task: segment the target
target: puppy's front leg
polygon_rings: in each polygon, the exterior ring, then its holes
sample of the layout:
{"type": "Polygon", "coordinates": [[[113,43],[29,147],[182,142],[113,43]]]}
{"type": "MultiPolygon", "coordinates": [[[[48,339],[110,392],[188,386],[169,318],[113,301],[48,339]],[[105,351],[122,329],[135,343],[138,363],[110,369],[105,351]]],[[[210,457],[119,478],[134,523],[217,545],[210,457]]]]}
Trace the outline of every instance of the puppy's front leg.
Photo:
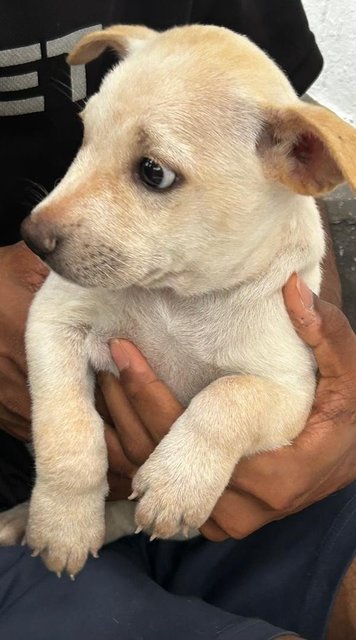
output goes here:
{"type": "Polygon", "coordinates": [[[33,411],[32,418],[37,477],[31,500],[29,518],[26,535],[28,545],[41,554],[48,568],[58,573],[65,570],[72,576],[81,569],[89,553],[96,554],[104,540],[104,506],[107,489],[106,475],[107,469],[107,455],[102,421],[95,409],[93,398],[94,378],[89,366],[85,343],[88,329],[80,300],[73,299],[73,291],[67,298],[65,294],[66,283],[61,282],[59,296],[57,278],[51,275],[35,299],[30,311],[26,340],[33,411]]]}
{"type": "Polygon", "coordinates": [[[172,537],[180,528],[184,531],[198,528],[206,521],[229,481],[235,466],[241,457],[265,450],[270,450],[288,444],[303,429],[312,401],[314,385],[312,377],[303,394],[279,385],[271,380],[248,375],[220,377],[196,396],[182,416],[177,420],[147,461],[138,471],[133,482],[134,493],[140,498],[136,513],[136,525],[162,538],[172,537]]]}

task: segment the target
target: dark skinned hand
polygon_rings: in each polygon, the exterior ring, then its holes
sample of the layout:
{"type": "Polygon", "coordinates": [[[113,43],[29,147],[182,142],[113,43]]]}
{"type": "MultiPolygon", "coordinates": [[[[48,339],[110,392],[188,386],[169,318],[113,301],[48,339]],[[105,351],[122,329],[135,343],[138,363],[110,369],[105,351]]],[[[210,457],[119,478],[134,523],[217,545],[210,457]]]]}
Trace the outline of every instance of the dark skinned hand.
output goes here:
{"type": "MultiPolygon", "coordinates": [[[[305,429],[291,446],[243,460],[235,470],[228,487],[218,502],[210,518],[200,531],[210,540],[221,540],[227,537],[242,538],[269,522],[279,519],[304,508],[352,482],[356,477],[355,460],[356,446],[356,337],[343,313],[334,306],[318,299],[294,274],[284,288],[284,300],[295,329],[302,339],[313,349],[319,369],[319,380],[314,405],[305,429]]],[[[111,375],[101,375],[100,383],[113,426],[106,429],[109,446],[111,495],[113,499],[125,497],[130,493],[130,479],[183,410],[171,392],[156,376],[145,359],[131,343],[120,340],[111,343],[112,356],[121,372],[121,384],[111,375]]]]}

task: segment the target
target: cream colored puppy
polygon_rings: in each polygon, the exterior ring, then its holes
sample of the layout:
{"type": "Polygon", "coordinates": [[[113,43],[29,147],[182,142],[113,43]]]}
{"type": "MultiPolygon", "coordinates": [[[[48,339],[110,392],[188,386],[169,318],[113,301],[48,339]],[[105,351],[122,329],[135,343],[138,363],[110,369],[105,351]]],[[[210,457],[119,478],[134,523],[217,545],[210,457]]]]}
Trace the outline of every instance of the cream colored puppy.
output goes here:
{"type": "MultiPolygon", "coordinates": [[[[89,553],[95,554],[105,540],[104,512],[107,489],[107,456],[102,421],[93,404],[94,371],[113,370],[107,342],[114,335],[130,339],[141,349],[157,372],[187,408],[133,479],[133,494],[139,498],[134,521],[134,503],[125,502],[107,506],[107,540],[133,531],[136,526],[163,538],[201,526],[207,519],[240,458],[288,444],[302,431],[313,400],[315,385],[313,356],[296,335],[284,307],[281,289],[292,272],[299,272],[314,292],[319,289],[324,240],[318,212],[312,196],[326,192],[345,179],[356,187],[353,159],[356,151],[356,133],[329,111],[301,103],[280,68],[246,38],[214,26],[190,26],[157,33],[142,27],[119,26],[86,36],[71,53],[70,63],[87,63],[110,46],[125,60],[113,69],[83,110],[84,138],[81,149],[63,180],[34,210],[23,226],[24,239],[54,269],[31,306],[26,340],[33,407],[33,431],[37,473],[26,531],[27,544],[42,555],[49,569],[73,575],[81,569],[89,553]]],[[[26,505],[2,515],[2,542],[12,542],[22,535],[27,517],[26,505]]]]}

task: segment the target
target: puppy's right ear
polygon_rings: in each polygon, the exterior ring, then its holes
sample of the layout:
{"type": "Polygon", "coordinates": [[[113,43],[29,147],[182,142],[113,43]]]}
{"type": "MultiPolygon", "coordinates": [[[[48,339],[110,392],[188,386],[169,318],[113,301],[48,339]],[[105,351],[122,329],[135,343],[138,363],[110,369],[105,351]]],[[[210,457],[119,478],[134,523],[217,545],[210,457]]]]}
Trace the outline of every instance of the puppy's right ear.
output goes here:
{"type": "Polygon", "coordinates": [[[96,31],[88,34],[79,41],[69,55],[67,61],[73,65],[85,64],[98,57],[105,49],[110,48],[117,52],[120,58],[126,57],[132,51],[146,41],[156,36],[157,32],[143,26],[129,25],[117,25],[108,28],[102,31],[96,31]]]}

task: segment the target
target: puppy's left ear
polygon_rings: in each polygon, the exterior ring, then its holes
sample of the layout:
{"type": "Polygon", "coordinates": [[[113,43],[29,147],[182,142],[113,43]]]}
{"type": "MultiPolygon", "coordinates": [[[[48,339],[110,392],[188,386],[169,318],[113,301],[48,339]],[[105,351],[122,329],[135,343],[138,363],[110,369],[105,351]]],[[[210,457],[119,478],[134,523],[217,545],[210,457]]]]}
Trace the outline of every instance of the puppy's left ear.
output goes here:
{"type": "Polygon", "coordinates": [[[67,60],[71,65],[85,64],[98,57],[105,49],[110,48],[114,50],[120,58],[124,58],[132,51],[146,41],[156,36],[157,32],[143,26],[133,25],[116,25],[101,31],[96,31],[88,34],[79,41],[68,56],[67,60]]]}
{"type": "Polygon", "coordinates": [[[284,108],[266,108],[263,113],[264,124],[258,144],[258,150],[266,177],[274,181],[278,181],[299,194],[318,196],[332,190],[339,184],[345,181],[356,191],[356,130],[333,113],[325,108],[299,102],[299,104],[284,108]]]}

